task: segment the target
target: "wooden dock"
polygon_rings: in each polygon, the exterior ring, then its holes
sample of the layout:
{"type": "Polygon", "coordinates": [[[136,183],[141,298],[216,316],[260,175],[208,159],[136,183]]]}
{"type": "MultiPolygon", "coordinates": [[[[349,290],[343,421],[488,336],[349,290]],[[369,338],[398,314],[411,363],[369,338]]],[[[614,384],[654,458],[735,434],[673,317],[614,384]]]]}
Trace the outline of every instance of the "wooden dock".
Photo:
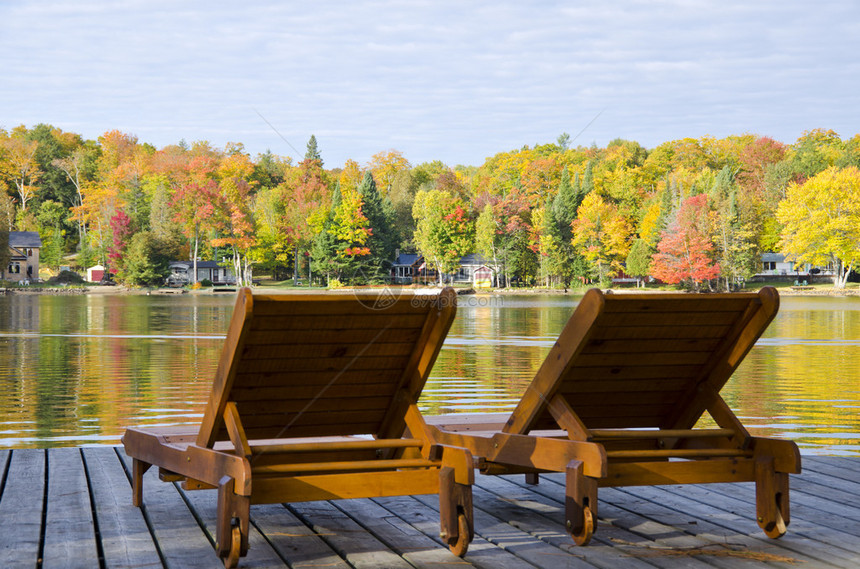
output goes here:
{"type": "MultiPolygon", "coordinates": [[[[474,492],[476,536],[464,560],[451,555],[438,538],[438,498],[430,496],[252,506],[251,550],[239,565],[248,568],[450,568],[455,567],[508,568],[770,568],[775,567],[860,568],[860,458],[804,457],[803,474],[791,477],[791,525],[782,540],[769,540],[754,522],[754,489],[751,484],[674,486],[600,489],[598,530],[590,546],[576,547],[562,529],[563,480],[557,475],[544,476],[536,487],[525,484],[522,476],[500,477],[477,476],[474,492]]],[[[0,450],[0,565],[4,568],[216,568],[221,566],[213,548],[216,491],[185,492],[176,484],[159,482],[154,468],[146,476],[143,509],[133,508],[128,474],[130,465],[121,448],[107,446],[42,450],[0,450]]]]}

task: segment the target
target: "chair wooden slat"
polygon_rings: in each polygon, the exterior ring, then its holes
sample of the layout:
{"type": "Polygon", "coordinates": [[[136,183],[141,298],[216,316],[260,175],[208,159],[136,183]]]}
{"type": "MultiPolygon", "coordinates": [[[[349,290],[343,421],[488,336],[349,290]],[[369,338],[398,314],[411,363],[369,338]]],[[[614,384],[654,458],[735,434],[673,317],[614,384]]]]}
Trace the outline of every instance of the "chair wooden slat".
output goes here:
{"type": "MultiPolygon", "coordinates": [[[[234,388],[232,395],[235,401],[239,403],[250,401],[274,401],[281,402],[292,399],[301,400],[308,400],[316,398],[320,395],[320,384],[302,384],[292,385],[287,387],[273,383],[269,386],[234,388]]],[[[390,383],[383,382],[377,383],[350,383],[339,381],[337,386],[327,388],[331,398],[344,397],[385,397],[390,400],[394,390],[390,383]]],[[[291,378],[286,374],[283,378],[291,378]]]]}
{"type": "MultiPolygon", "coordinates": [[[[338,339],[335,345],[352,344],[362,346],[405,342],[414,345],[420,334],[420,329],[406,328],[394,328],[390,327],[381,330],[367,329],[352,329],[349,335],[338,339]]],[[[244,345],[262,345],[284,343],[285,338],[269,330],[249,330],[244,345]]],[[[303,344],[320,344],[328,346],[332,345],[333,339],[330,331],[324,330],[309,329],[302,332],[300,336],[292,339],[303,344]]]]}
{"type": "Polygon", "coordinates": [[[371,371],[401,370],[408,360],[408,356],[368,357],[362,356],[322,358],[276,358],[277,354],[273,353],[265,358],[245,359],[242,369],[242,375],[246,376],[255,374],[274,373],[283,370],[288,370],[292,373],[307,372],[338,372],[366,370],[371,371]]]}
{"type": "Polygon", "coordinates": [[[343,315],[334,314],[328,315],[308,315],[294,316],[290,315],[270,316],[255,316],[253,327],[254,331],[291,332],[299,334],[305,331],[312,330],[320,332],[330,330],[332,339],[338,337],[335,333],[339,332],[344,334],[350,330],[368,330],[376,332],[385,331],[391,329],[413,329],[422,325],[426,319],[426,315],[418,314],[388,314],[383,311],[373,311],[365,314],[343,315]]]}
{"type": "Polygon", "coordinates": [[[414,342],[382,343],[376,343],[369,345],[353,343],[313,344],[298,343],[285,345],[276,342],[274,336],[271,344],[246,344],[245,348],[244,357],[248,359],[266,359],[315,358],[322,359],[335,358],[408,356],[414,348],[414,342]]]}
{"type": "Polygon", "coordinates": [[[682,339],[672,342],[667,342],[663,339],[641,338],[634,341],[629,340],[597,339],[592,339],[582,351],[587,354],[614,353],[629,356],[633,354],[658,352],[665,353],[685,352],[689,353],[700,352],[710,353],[719,345],[719,338],[702,338],[694,339],[690,338],[682,339]]]}

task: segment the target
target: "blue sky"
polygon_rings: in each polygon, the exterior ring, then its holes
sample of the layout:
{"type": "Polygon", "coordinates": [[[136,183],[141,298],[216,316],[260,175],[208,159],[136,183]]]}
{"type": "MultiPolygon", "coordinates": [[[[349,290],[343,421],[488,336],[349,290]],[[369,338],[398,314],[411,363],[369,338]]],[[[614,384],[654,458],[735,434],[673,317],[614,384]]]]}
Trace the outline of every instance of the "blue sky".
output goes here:
{"type": "Polygon", "coordinates": [[[153,0],[117,2],[0,0],[0,128],[48,123],[93,139],[111,128],[131,133],[159,148],[180,141],[208,140],[218,148],[231,141],[244,143],[252,156],[269,149],[276,154],[302,158],[309,135],[316,135],[326,167],[338,167],[350,158],[364,164],[377,152],[396,149],[414,164],[437,159],[449,164],[479,165],[498,152],[555,141],[563,131],[576,138],[575,144],[603,146],[616,137],[636,140],[648,148],[677,138],[753,133],[792,143],[806,130],[829,127],[846,139],[860,131],[860,3],[853,1],[693,1],[482,2],[454,1],[240,2],[153,0]]]}

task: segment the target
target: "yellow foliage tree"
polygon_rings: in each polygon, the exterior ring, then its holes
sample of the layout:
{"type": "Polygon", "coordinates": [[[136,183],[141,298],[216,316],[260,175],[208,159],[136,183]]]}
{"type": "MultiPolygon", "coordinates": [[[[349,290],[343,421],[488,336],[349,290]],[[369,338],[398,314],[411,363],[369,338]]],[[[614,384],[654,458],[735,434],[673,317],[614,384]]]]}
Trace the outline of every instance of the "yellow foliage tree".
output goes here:
{"type": "Polygon", "coordinates": [[[616,207],[610,202],[606,201],[594,191],[585,197],[579,208],[577,218],[573,223],[573,233],[572,244],[580,249],[582,256],[594,267],[597,278],[602,281],[610,276],[623,271],[623,264],[630,249],[632,228],[630,220],[618,212],[616,207]]]}
{"type": "Polygon", "coordinates": [[[394,150],[390,150],[385,152],[379,152],[372,157],[369,166],[371,172],[379,190],[384,196],[388,196],[395,179],[399,172],[409,170],[411,166],[408,160],[404,157],[400,151],[394,150]]]}
{"type": "Polygon", "coordinates": [[[783,225],[779,247],[788,258],[798,264],[805,263],[824,265],[832,262],[837,270],[834,285],[837,289],[844,288],[849,273],[860,264],[860,171],[855,166],[842,169],[830,167],[801,184],[793,184],[789,186],[786,199],[781,202],[777,211],[777,218],[783,225]]]}

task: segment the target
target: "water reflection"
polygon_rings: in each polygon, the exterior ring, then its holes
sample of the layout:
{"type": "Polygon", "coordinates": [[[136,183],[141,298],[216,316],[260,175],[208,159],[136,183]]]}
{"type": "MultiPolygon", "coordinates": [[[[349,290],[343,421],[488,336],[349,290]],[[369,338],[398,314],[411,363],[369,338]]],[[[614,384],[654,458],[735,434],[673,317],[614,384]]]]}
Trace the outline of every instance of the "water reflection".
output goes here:
{"type": "MultiPolygon", "coordinates": [[[[7,296],[0,300],[0,448],[67,446],[97,443],[116,444],[126,425],[165,425],[197,422],[207,397],[234,301],[225,296],[86,296],[7,296]]],[[[860,454],[860,299],[784,297],[777,318],[723,390],[724,397],[754,434],[793,438],[805,453],[860,454]]],[[[458,314],[419,404],[426,413],[505,411],[512,409],[580,299],[572,296],[462,296],[458,314]]]]}
{"type": "Polygon", "coordinates": [[[755,425],[754,433],[794,438],[804,453],[860,454],[860,348],[860,300],[855,297],[788,297],[782,299],[779,314],[724,390],[724,396],[745,423],[755,425]]]}
{"type": "Polygon", "coordinates": [[[125,425],[192,422],[199,417],[232,307],[230,301],[208,297],[168,298],[162,296],[13,296],[0,298],[0,353],[5,364],[0,371],[0,444],[11,447],[66,446],[97,442],[116,443],[125,425]]]}
{"type": "MultiPolygon", "coordinates": [[[[860,298],[783,297],[778,316],[723,390],[723,396],[753,434],[794,439],[805,454],[860,454],[860,298]]],[[[461,309],[422,398],[423,408],[431,413],[494,411],[509,411],[516,403],[575,307],[579,299],[568,297],[498,297],[483,303],[477,301],[461,309]]],[[[701,425],[712,423],[705,417],[701,425]]]]}

